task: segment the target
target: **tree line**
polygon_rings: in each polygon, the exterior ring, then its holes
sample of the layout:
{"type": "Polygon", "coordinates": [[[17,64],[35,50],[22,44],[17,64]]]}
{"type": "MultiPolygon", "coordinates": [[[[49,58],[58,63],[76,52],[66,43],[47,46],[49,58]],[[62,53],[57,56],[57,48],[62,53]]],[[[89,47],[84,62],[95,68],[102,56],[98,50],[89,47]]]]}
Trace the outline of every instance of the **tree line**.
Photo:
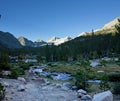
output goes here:
{"type": "Polygon", "coordinates": [[[110,33],[104,34],[98,33],[100,34],[94,34],[94,32],[92,29],[92,34],[89,34],[85,36],[81,36],[74,39],[68,42],[66,42],[58,46],[51,45],[47,45],[42,47],[37,47],[33,48],[29,47],[25,47],[20,49],[1,49],[0,53],[2,50],[10,55],[17,56],[22,54],[23,55],[27,55],[25,54],[31,55],[35,55],[39,57],[41,59],[45,59],[47,61],[62,61],[75,60],[79,60],[87,57],[87,58],[91,59],[100,58],[105,56],[109,56],[109,57],[114,55],[115,56],[119,56],[120,50],[120,29],[118,26],[117,28],[117,32],[113,34],[112,32],[110,33]]]}

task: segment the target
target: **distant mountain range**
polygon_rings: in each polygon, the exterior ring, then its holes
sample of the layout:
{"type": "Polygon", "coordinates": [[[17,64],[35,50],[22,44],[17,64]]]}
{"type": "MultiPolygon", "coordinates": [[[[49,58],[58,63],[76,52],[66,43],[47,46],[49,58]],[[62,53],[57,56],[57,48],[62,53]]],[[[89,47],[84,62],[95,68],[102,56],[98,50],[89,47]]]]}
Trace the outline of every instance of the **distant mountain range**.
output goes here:
{"type": "Polygon", "coordinates": [[[20,37],[19,36],[18,40],[22,46],[35,47],[40,47],[48,44],[49,45],[59,45],[63,43],[71,40],[73,38],[69,37],[61,38],[53,37],[51,38],[47,41],[46,42],[42,40],[38,39],[37,41],[33,42],[32,41],[27,39],[28,38],[20,37]]]}
{"type": "MultiPolygon", "coordinates": [[[[14,37],[11,33],[7,32],[4,32],[0,31],[0,48],[5,47],[10,48],[14,48],[14,49],[18,48],[22,48],[23,46],[26,47],[26,46],[29,47],[40,47],[48,44],[49,45],[59,45],[66,42],[73,40],[75,40],[70,37],[69,36],[64,38],[53,37],[46,41],[46,42],[42,40],[38,39],[38,40],[34,42],[24,37],[19,37],[18,39],[14,37]]],[[[93,30],[90,32],[83,32],[79,35],[76,37],[87,36],[85,35],[100,34],[106,34],[113,33],[113,34],[119,31],[118,30],[117,28],[119,27],[120,29],[120,17],[119,17],[110,22],[104,25],[103,28],[102,28],[98,30],[93,30]]]]}

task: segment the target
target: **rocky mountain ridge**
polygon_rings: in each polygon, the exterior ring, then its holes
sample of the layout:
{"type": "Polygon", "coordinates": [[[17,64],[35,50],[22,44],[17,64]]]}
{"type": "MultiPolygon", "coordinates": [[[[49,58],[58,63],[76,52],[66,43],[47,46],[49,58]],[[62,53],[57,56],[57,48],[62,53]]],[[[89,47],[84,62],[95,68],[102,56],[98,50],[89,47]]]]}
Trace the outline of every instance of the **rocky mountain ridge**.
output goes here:
{"type": "Polygon", "coordinates": [[[21,37],[18,38],[18,40],[22,46],[28,46],[33,47],[34,45],[34,43],[30,40],[28,40],[28,39],[21,36],[21,37]]]}
{"type": "Polygon", "coordinates": [[[104,25],[101,29],[95,30],[90,31],[92,32],[83,32],[78,35],[78,37],[83,36],[95,34],[95,35],[100,34],[107,34],[112,33],[113,34],[119,31],[117,30],[119,29],[116,29],[120,27],[120,17],[119,17],[117,18],[116,18],[113,20],[104,25]]]}
{"type": "Polygon", "coordinates": [[[117,18],[112,21],[111,21],[108,23],[104,25],[103,29],[109,29],[116,26],[120,26],[120,17],[117,18]]]}

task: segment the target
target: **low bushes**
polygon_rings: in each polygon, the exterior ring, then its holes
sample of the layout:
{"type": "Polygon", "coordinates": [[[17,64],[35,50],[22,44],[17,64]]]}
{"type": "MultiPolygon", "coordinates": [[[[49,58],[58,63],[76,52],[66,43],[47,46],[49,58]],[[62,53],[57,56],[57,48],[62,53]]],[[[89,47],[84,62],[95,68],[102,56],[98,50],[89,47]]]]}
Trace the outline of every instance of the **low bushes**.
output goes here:
{"type": "Polygon", "coordinates": [[[89,90],[88,89],[89,86],[87,81],[88,79],[87,74],[84,72],[77,72],[75,76],[76,80],[75,84],[78,88],[79,89],[89,90]]]}
{"type": "Polygon", "coordinates": [[[109,90],[111,88],[109,84],[109,79],[107,74],[104,74],[103,76],[102,74],[101,81],[99,84],[99,88],[103,91],[109,90]]]}
{"type": "Polygon", "coordinates": [[[25,70],[28,70],[30,66],[33,66],[33,64],[27,63],[28,64],[23,64],[19,67],[25,70]]]}
{"type": "Polygon", "coordinates": [[[19,75],[23,75],[25,73],[23,69],[18,67],[16,68],[11,69],[11,75],[8,76],[11,78],[12,78],[16,79],[19,75]]]}
{"type": "Polygon", "coordinates": [[[116,94],[120,94],[120,82],[116,82],[115,84],[114,82],[113,89],[113,93],[116,94]]]}
{"type": "Polygon", "coordinates": [[[5,70],[10,70],[11,66],[9,64],[1,63],[0,64],[0,69],[5,70]]]}

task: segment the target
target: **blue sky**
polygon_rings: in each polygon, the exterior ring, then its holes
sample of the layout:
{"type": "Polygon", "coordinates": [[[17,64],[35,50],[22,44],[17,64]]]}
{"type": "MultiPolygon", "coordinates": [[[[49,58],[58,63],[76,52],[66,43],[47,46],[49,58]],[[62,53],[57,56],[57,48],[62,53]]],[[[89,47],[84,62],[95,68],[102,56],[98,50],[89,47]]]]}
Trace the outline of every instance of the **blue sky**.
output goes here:
{"type": "Polygon", "coordinates": [[[33,41],[37,40],[38,39],[46,40],[53,36],[62,37],[64,37],[69,36],[74,37],[81,33],[82,32],[88,32],[92,30],[93,29],[100,29],[106,23],[107,23],[115,18],[120,16],[120,0],[0,0],[0,13],[2,16],[0,20],[0,30],[3,31],[12,33],[15,37],[23,36],[33,41]]]}

